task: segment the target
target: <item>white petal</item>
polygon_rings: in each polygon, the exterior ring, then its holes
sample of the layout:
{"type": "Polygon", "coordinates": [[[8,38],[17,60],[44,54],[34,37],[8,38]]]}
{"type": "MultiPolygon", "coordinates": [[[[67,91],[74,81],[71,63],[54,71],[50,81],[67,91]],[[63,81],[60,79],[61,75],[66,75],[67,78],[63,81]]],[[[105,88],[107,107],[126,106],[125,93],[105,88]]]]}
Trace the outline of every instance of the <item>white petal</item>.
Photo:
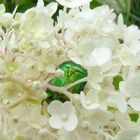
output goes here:
{"type": "Polygon", "coordinates": [[[122,93],[125,93],[125,89],[126,83],[123,81],[122,80],[119,84],[119,88],[122,93]]]}
{"type": "Polygon", "coordinates": [[[127,103],[124,97],[122,96],[121,95],[119,99],[118,97],[118,105],[117,105],[119,110],[121,113],[125,113],[127,109],[127,103]]]}
{"type": "Polygon", "coordinates": [[[93,82],[93,81],[90,80],[88,81],[91,87],[96,90],[99,91],[101,90],[101,86],[98,84],[93,82]]]}
{"type": "Polygon", "coordinates": [[[2,23],[2,25],[7,27],[8,26],[12,23],[13,19],[12,14],[8,13],[7,13],[0,15],[0,20],[1,18],[0,23],[1,25],[2,23]]]}
{"type": "Polygon", "coordinates": [[[63,106],[62,102],[61,102],[57,100],[55,101],[53,101],[49,104],[47,109],[50,114],[53,115],[61,115],[61,113],[62,113],[64,109],[63,110],[63,106]]]}
{"type": "Polygon", "coordinates": [[[127,81],[126,82],[125,90],[128,95],[131,96],[140,96],[140,75],[135,75],[137,76],[134,76],[127,81]]]}
{"type": "Polygon", "coordinates": [[[140,111],[140,99],[135,98],[131,97],[128,101],[128,103],[134,110],[139,111],[140,111]]]}
{"type": "MultiPolygon", "coordinates": [[[[45,113],[43,116],[40,112],[40,107],[37,105],[32,105],[30,108],[28,118],[28,122],[32,127],[37,128],[42,128],[40,127],[46,125],[48,121],[48,118],[45,113]]],[[[28,108],[29,110],[29,107],[28,108]]]]}
{"type": "Polygon", "coordinates": [[[80,99],[81,103],[85,108],[86,104],[86,97],[83,91],[81,91],[80,94],[80,99]]]}
{"type": "Polygon", "coordinates": [[[64,127],[67,131],[71,131],[75,129],[78,123],[78,119],[76,115],[74,114],[72,115],[71,115],[68,121],[64,123],[64,127]]]}
{"type": "Polygon", "coordinates": [[[68,115],[76,113],[75,112],[75,108],[71,102],[67,101],[63,104],[64,109],[64,113],[68,115]]]}
{"type": "Polygon", "coordinates": [[[55,0],[62,5],[67,7],[72,8],[78,7],[83,5],[86,4],[90,3],[92,0],[55,0]]]}
{"type": "Polygon", "coordinates": [[[68,54],[71,60],[78,64],[82,64],[80,59],[74,51],[70,50],[69,52],[68,50],[68,54]]]}
{"type": "Polygon", "coordinates": [[[63,126],[64,125],[63,122],[58,115],[53,115],[53,116],[49,118],[49,123],[51,127],[57,129],[61,129],[63,126]]]}
{"type": "Polygon", "coordinates": [[[44,1],[42,0],[38,0],[37,5],[37,7],[41,8],[39,7],[44,7],[44,1]]]}
{"type": "Polygon", "coordinates": [[[127,109],[127,103],[124,96],[121,95],[124,93],[118,94],[120,93],[114,93],[114,94],[110,96],[107,100],[108,104],[111,106],[118,108],[121,113],[125,113],[127,109]]]}
{"type": "Polygon", "coordinates": [[[94,95],[96,94],[91,92],[87,93],[86,97],[83,91],[80,93],[80,97],[81,103],[85,109],[89,109],[90,110],[98,108],[100,105],[99,103],[95,103],[98,101],[98,96],[94,95]]]}
{"type": "Polygon", "coordinates": [[[0,51],[3,52],[4,52],[5,48],[5,43],[6,42],[2,41],[0,43],[0,51]]]}
{"type": "Polygon", "coordinates": [[[4,13],[5,12],[5,8],[4,4],[0,4],[0,13],[4,13]]]}
{"type": "MultiPolygon", "coordinates": [[[[90,82],[93,82],[93,84],[96,83],[101,82],[103,80],[101,68],[99,67],[92,67],[88,69],[88,78],[90,82]]],[[[105,67],[104,66],[104,68],[105,68],[105,67]]]]}
{"type": "Polygon", "coordinates": [[[50,17],[56,12],[58,5],[58,3],[54,2],[52,2],[45,7],[45,11],[44,12],[49,15],[47,16],[51,16],[50,17]]]}
{"type": "Polygon", "coordinates": [[[85,107],[86,109],[91,110],[99,108],[100,104],[96,103],[92,103],[94,104],[86,105],[85,107]]]}
{"type": "Polygon", "coordinates": [[[118,23],[121,27],[122,26],[124,25],[123,21],[123,17],[122,14],[119,14],[118,19],[118,23]]]}
{"type": "Polygon", "coordinates": [[[92,55],[93,59],[95,59],[97,65],[102,65],[109,61],[111,57],[111,50],[110,49],[106,47],[107,48],[98,48],[94,49],[94,52],[93,50],[92,55]]]}
{"type": "Polygon", "coordinates": [[[136,40],[140,39],[140,29],[139,31],[138,26],[134,25],[129,25],[131,26],[128,26],[124,33],[124,41],[128,43],[128,44],[131,43],[133,42],[131,41],[138,41],[136,40]]]}

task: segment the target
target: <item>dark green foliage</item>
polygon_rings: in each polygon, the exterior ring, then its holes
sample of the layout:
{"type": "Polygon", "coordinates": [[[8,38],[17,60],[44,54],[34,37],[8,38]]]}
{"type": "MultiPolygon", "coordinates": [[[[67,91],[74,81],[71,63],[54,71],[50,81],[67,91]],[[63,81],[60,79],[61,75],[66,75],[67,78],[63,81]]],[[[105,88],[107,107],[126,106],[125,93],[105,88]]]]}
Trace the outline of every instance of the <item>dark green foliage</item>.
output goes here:
{"type": "Polygon", "coordinates": [[[90,6],[92,9],[98,6],[102,6],[100,5],[102,4],[97,1],[95,0],[91,2],[90,5],[90,6]]]}
{"type": "Polygon", "coordinates": [[[140,116],[136,113],[131,113],[133,114],[129,114],[131,121],[137,122],[137,121],[139,117],[140,116]]]}
{"type": "Polygon", "coordinates": [[[19,5],[17,11],[20,12],[24,12],[28,9],[36,6],[36,2],[35,2],[32,0],[24,0],[24,3],[20,4],[19,5]]]}
{"type": "Polygon", "coordinates": [[[6,12],[12,12],[15,7],[15,4],[13,0],[3,0],[3,2],[6,8],[6,12]]]}
{"type": "Polygon", "coordinates": [[[113,78],[113,83],[112,83],[115,89],[115,90],[119,90],[119,84],[122,80],[123,82],[123,80],[122,76],[118,75],[113,78]]]}
{"type": "Polygon", "coordinates": [[[23,12],[30,8],[35,6],[36,4],[37,3],[33,0],[1,0],[0,2],[2,3],[3,2],[6,8],[6,12],[8,12],[12,13],[16,6],[18,5],[18,7],[17,11],[19,12],[23,12]]]}
{"type": "MultiPolygon", "coordinates": [[[[3,2],[6,8],[6,11],[9,12],[13,12],[14,8],[18,5],[18,7],[17,11],[20,12],[24,12],[28,9],[33,7],[36,6],[37,0],[0,0],[0,4],[1,3],[3,2]]],[[[45,0],[46,1],[44,1],[46,5],[48,3],[53,1],[51,0],[45,0]]]]}
{"type": "Polygon", "coordinates": [[[138,25],[139,27],[140,25],[140,0],[133,0],[131,4],[131,9],[130,18],[131,22],[138,25]]]}

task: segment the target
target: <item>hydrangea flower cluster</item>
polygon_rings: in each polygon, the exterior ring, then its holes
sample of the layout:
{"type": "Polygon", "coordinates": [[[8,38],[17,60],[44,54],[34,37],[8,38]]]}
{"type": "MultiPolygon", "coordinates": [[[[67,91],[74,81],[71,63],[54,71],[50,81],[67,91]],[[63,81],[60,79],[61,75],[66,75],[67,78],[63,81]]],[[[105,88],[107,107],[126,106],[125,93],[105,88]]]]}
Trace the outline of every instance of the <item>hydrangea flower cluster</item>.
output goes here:
{"type": "Polygon", "coordinates": [[[121,13],[118,18],[113,11],[106,5],[91,9],[89,5],[90,0],[57,0],[60,4],[64,6],[64,10],[60,10],[56,20],[52,18],[57,10],[57,3],[51,3],[44,7],[43,0],[39,0],[36,7],[30,9],[23,13],[16,13],[16,9],[12,14],[5,12],[5,8],[3,4],[0,5],[0,93],[0,139],[5,140],[64,140],[140,140],[140,120],[139,116],[140,112],[140,31],[137,26],[133,25],[129,26],[124,25],[121,13]],[[60,87],[53,85],[48,81],[55,77],[60,77],[64,75],[64,71],[56,68],[65,61],[71,61],[82,66],[88,72],[87,76],[75,82],[60,87]],[[48,96],[46,92],[47,88],[64,96],[66,96],[69,100],[63,102],[60,100],[54,100],[49,103],[44,100],[48,96]],[[86,84],[79,94],[71,93],[68,89],[81,82],[86,82],[86,84]]]}

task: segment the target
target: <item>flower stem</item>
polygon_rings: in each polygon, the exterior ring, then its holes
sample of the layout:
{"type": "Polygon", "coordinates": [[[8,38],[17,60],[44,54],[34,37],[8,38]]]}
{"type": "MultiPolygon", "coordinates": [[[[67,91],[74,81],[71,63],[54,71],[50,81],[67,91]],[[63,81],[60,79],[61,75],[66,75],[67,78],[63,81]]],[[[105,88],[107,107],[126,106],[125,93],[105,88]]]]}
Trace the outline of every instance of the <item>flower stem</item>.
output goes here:
{"type": "Polygon", "coordinates": [[[29,96],[28,94],[24,94],[26,95],[22,96],[12,103],[11,103],[7,105],[6,105],[5,109],[8,110],[12,109],[13,108],[18,105],[30,97],[29,96]]]}
{"type": "Polygon", "coordinates": [[[75,83],[71,83],[65,86],[65,87],[63,88],[68,89],[74,86],[75,85],[76,85],[82,82],[86,82],[88,80],[86,76],[85,78],[83,78],[74,82],[75,83]]]}
{"type": "Polygon", "coordinates": [[[72,94],[69,92],[63,87],[59,87],[48,84],[45,84],[45,87],[51,89],[51,90],[56,92],[60,94],[63,94],[70,98],[72,97],[72,94]]]}

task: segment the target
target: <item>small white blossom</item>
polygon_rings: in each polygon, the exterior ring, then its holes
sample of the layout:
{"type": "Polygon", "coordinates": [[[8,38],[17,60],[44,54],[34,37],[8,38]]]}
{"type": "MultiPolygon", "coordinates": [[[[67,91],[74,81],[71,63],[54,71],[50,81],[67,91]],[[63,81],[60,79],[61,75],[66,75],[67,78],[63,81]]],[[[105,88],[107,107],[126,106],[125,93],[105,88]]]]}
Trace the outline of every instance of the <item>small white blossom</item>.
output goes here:
{"type": "Polygon", "coordinates": [[[48,112],[52,115],[51,116],[49,120],[49,123],[52,128],[59,129],[63,128],[68,131],[71,131],[75,129],[78,123],[78,119],[75,113],[76,113],[75,109],[71,102],[68,102],[68,101],[64,103],[62,103],[59,101],[53,101],[53,102],[49,104],[48,108],[48,112]]]}

